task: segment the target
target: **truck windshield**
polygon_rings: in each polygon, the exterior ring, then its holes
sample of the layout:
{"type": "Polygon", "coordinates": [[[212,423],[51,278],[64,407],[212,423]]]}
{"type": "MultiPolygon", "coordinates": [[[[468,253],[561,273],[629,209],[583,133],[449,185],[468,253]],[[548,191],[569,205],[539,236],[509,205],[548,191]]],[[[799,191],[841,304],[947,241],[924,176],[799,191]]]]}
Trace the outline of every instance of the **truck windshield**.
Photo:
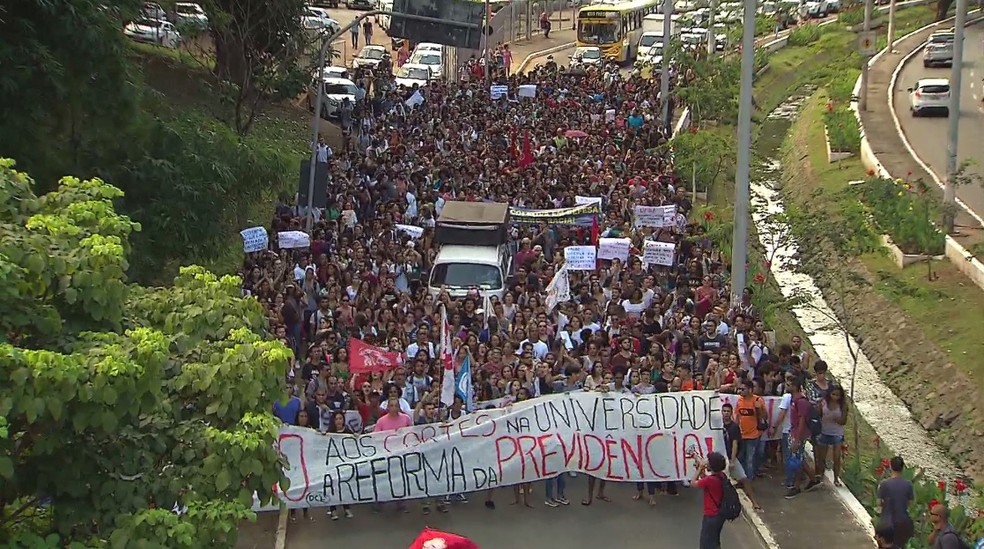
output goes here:
{"type": "Polygon", "coordinates": [[[498,266],[470,263],[440,263],[434,266],[430,286],[435,287],[447,286],[451,288],[460,288],[483,287],[488,289],[497,290],[503,287],[502,277],[498,266]]]}

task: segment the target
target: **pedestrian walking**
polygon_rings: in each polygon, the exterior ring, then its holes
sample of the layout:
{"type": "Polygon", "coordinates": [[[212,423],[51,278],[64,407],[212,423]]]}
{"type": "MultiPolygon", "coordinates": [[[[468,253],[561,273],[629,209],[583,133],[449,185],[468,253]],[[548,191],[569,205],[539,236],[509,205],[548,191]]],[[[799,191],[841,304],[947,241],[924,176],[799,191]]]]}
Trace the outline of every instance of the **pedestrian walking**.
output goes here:
{"type": "Polygon", "coordinates": [[[358,48],[359,29],[359,25],[353,25],[350,30],[351,43],[353,48],[358,48]]]}
{"type": "Polygon", "coordinates": [[[362,23],[364,39],[366,45],[372,44],[373,26],[372,22],[367,18],[362,23]]]}

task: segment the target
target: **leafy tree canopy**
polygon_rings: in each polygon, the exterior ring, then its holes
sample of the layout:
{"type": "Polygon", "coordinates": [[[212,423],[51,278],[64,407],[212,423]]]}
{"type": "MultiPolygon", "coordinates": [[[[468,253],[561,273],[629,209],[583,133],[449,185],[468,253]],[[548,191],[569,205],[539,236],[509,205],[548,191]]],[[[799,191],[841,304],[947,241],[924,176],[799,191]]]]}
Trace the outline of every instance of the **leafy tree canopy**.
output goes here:
{"type": "Polygon", "coordinates": [[[265,500],[271,496],[270,487],[281,480],[279,457],[273,446],[278,426],[268,404],[282,394],[282,379],[289,352],[281,343],[262,338],[263,312],[257,301],[242,297],[237,277],[218,277],[198,267],[185,267],[170,288],[148,288],[126,284],[128,237],[141,227],[113,209],[121,191],[99,180],[62,179],[55,191],[37,197],[31,177],[14,170],[11,160],[0,160],[0,311],[0,414],[0,547],[231,547],[235,542],[237,522],[250,517],[254,490],[265,500]]]}

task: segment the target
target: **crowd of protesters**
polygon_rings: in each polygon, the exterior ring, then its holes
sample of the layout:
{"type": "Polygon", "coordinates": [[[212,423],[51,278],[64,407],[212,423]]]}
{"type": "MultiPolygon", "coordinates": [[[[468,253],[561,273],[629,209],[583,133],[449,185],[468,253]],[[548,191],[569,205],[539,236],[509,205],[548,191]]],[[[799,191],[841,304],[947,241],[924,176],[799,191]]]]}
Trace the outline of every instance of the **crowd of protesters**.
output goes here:
{"type": "MultiPolygon", "coordinates": [[[[786,469],[787,498],[818,487],[828,453],[837,479],[847,411],[843,389],[826,378],[826,364],[807,353],[798,339],[778,344],[771,339],[749,290],[732,306],[728,259],[708,238],[674,166],[665,125],[660,122],[659,87],[646,80],[601,69],[568,71],[551,63],[525,74],[506,76],[503,64],[493,66],[493,83],[508,87],[505,96],[494,100],[484,77],[404,89],[378,75],[366,86],[366,101],[345,124],[345,143],[338,151],[321,142],[318,156],[328,164],[327,206],[311,212],[314,222],[307,249],[279,249],[274,234],[305,229],[307,211],[291,203],[281,204],[270,224],[271,248],[246,255],[243,290],[265,305],[270,331],[296,352],[287,374],[293,399],[274,408],[284,423],[311,427],[325,433],[352,432],[345,413],[358,412],[362,425],[389,428],[455,418],[465,413],[460,399],[447,408],[439,402],[442,370],[438,358],[440,308],[444,305],[454,338],[452,353],[472,353],[475,393],[480,401],[507,403],[565,391],[614,391],[640,394],[705,389],[741,395],[725,412],[728,471],[753,499],[752,482],[764,469],[801,458],[805,441],[813,440],[819,470],[786,469]],[[593,227],[531,223],[513,226],[514,274],[504,298],[486,302],[476,288],[463,298],[428,293],[427,282],[436,250],[434,226],[446,201],[495,201],[525,208],[573,207],[578,196],[601,197],[602,212],[593,227]],[[596,244],[598,236],[630,238],[633,246],[627,260],[599,261],[597,270],[570,272],[571,300],[546,309],[546,287],[563,261],[564,246],[596,244]],[[403,365],[384,373],[353,375],[349,369],[347,345],[350,338],[405,355],[403,365]],[[662,229],[638,228],[632,223],[635,205],[676,205],[677,223],[662,229]],[[640,257],[647,239],[676,243],[673,266],[645,265],[640,257]],[[769,425],[761,396],[778,396],[791,421],[769,425]],[[536,85],[534,96],[519,96],[519,87],[536,85]],[[401,230],[398,225],[422,228],[421,236],[401,230]],[[782,441],[764,441],[778,428],[782,441]]],[[[565,474],[541,487],[547,507],[568,506],[565,474]]],[[[636,498],[655,506],[657,491],[676,494],[677,483],[639,484],[636,498]]],[[[603,482],[590,477],[582,505],[608,500],[603,482]]],[[[512,487],[515,503],[532,506],[533,485],[512,487]]],[[[467,501],[464,495],[422,505],[446,513],[451,503],[467,501]]],[[[490,492],[485,505],[495,507],[490,492]]]]}

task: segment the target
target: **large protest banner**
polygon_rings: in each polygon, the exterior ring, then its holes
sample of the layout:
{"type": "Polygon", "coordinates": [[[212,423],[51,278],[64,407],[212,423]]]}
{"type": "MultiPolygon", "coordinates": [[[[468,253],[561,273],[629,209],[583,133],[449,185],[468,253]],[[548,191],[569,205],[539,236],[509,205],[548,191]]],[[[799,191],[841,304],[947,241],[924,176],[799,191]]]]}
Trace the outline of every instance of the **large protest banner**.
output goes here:
{"type": "Polygon", "coordinates": [[[280,450],[289,464],[289,488],[280,494],[290,508],[298,508],[436,497],[542,480],[570,470],[612,481],[675,481],[691,478],[697,457],[723,447],[721,397],[712,391],[691,391],[640,396],[587,392],[550,395],[503,409],[478,411],[451,422],[362,435],[322,435],[308,428],[283,427],[279,439],[280,450]]]}

